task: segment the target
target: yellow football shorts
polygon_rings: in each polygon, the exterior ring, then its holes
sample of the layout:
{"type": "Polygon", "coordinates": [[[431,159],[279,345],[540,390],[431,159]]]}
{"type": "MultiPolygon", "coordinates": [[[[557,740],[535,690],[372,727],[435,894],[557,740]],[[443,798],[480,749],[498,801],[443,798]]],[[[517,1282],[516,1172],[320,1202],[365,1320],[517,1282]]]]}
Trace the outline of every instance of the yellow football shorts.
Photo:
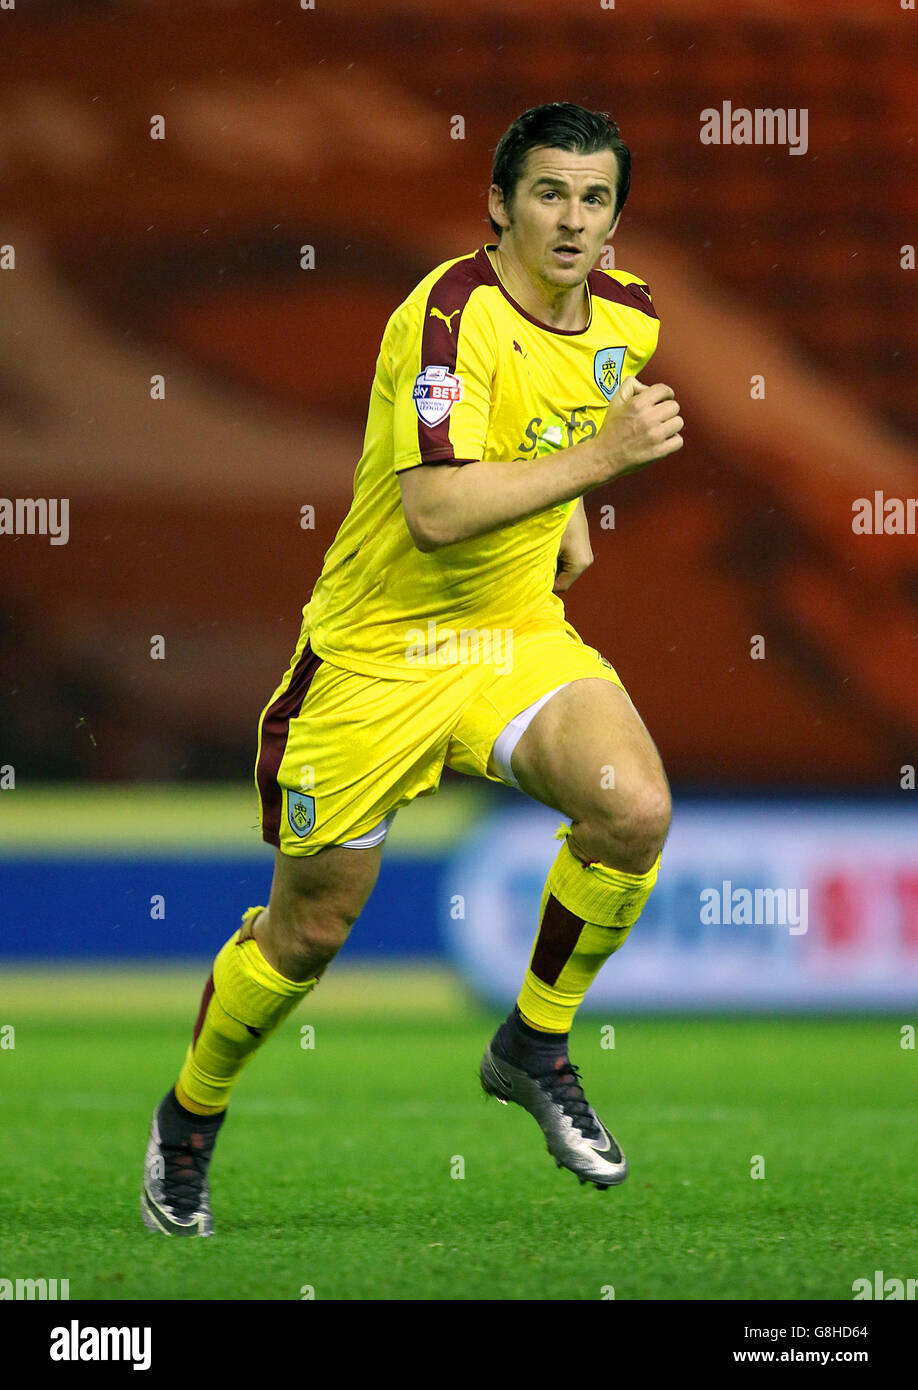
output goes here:
{"type": "Polygon", "coordinates": [[[311,855],[331,845],[384,839],[386,818],[419,796],[436,793],[444,768],[501,782],[487,770],[494,742],[516,716],[557,687],[584,677],[600,677],[624,688],[611,664],[595,649],[586,645],[569,623],[514,628],[511,652],[476,661],[483,654],[470,649],[451,666],[432,666],[423,680],[387,679],[350,672],[322,659],[312,652],[305,623],[288,670],[260,716],[255,779],[260,801],[263,839],[290,855],[311,855]]]}

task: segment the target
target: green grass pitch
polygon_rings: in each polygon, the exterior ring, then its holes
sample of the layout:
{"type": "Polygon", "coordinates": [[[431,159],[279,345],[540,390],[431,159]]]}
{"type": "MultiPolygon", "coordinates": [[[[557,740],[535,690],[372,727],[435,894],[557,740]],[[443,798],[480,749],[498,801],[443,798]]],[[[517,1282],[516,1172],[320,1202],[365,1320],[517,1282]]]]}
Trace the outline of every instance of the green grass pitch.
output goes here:
{"type": "Polygon", "coordinates": [[[69,1278],[71,1299],[299,1299],[311,1288],[317,1300],[518,1299],[620,1299],[852,1299],[852,1282],[879,1269],[903,1279],[918,1274],[918,1232],[913,1219],[916,1188],[916,1052],[900,1047],[900,1019],[577,1018],[571,1044],[589,1096],[625,1147],[632,1169],[624,1186],[602,1193],[555,1168],[531,1117],[483,1098],[476,1079],[479,1057],[500,1016],[475,1007],[444,972],[375,973],[341,965],[252,1061],[237,1087],[210,1174],[217,1235],[212,1240],[171,1241],[143,1230],[137,1206],[151,1108],[177,1073],[197,1009],[202,972],[148,967],[142,972],[0,972],[0,1025],[14,1025],[14,1045],[0,1050],[4,1171],[0,1200],[0,1278],[69,1278]],[[614,1049],[601,1047],[601,1026],[615,1022],[614,1049]],[[764,1158],[764,1178],[750,1177],[756,1155],[764,1158]],[[302,1047],[304,1024],[314,1028],[314,1047],[302,1047]]]}

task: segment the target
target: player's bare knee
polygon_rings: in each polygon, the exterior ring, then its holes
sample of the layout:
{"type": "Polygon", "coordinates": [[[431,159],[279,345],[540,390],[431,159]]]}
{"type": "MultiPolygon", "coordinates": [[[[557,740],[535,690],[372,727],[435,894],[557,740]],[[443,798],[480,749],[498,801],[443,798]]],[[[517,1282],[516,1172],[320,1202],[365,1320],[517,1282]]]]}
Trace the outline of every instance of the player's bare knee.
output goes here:
{"type": "Polygon", "coordinates": [[[382,848],[356,851],[333,847],[318,854],[298,859],[278,854],[267,921],[257,934],[267,943],[269,960],[284,974],[297,979],[321,972],[343,944],[376,883],[382,848]]]}
{"type": "Polygon", "coordinates": [[[642,874],[648,872],[657,859],[669,829],[671,814],[671,799],[666,782],[650,779],[624,798],[618,798],[613,807],[606,802],[598,805],[578,837],[580,843],[592,847],[587,856],[607,865],[629,873],[642,874]]]}
{"type": "Polygon", "coordinates": [[[282,943],[285,954],[300,959],[321,956],[330,960],[346,940],[354,921],[355,917],[330,904],[310,904],[303,904],[301,911],[287,912],[282,927],[282,943]]]}
{"type": "Polygon", "coordinates": [[[671,814],[671,797],[667,786],[662,782],[652,781],[645,784],[628,802],[624,818],[619,827],[619,837],[626,863],[621,866],[631,873],[646,873],[653,865],[661,850],[670,826],[671,814]]]}
{"type": "Polygon", "coordinates": [[[322,973],[344,943],[358,914],[351,910],[344,911],[333,904],[286,897],[283,901],[273,901],[268,912],[257,919],[255,934],[267,959],[283,975],[292,980],[306,979],[322,973]]]}

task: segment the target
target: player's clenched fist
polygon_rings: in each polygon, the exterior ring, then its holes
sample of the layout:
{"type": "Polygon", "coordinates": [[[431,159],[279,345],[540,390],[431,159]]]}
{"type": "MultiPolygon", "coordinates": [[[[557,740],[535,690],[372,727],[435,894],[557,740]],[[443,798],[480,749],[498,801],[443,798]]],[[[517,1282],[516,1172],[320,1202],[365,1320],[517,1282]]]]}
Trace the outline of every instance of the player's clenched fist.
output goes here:
{"type": "Polygon", "coordinates": [[[596,439],[609,478],[616,477],[673,453],[683,446],[681,434],[684,423],[672,388],[662,383],[649,386],[632,376],[625,378],[607,410],[605,419],[596,439]]]}

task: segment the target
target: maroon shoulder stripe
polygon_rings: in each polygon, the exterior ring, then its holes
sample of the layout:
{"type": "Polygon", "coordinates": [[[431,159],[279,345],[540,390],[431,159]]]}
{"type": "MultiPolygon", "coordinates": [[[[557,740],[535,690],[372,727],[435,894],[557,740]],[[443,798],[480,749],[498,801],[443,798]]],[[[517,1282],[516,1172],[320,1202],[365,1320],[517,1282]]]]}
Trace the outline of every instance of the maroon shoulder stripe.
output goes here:
{"type": "MultiPolygon", "coordinates": [[[[455,371],[462,313],[473,291],[485,282],[480,262],[477,255],[464,258],[450,266],[431,288],[423,312],[420,367],[422,372],[429,365],[444,366],[451,372],[455,371]]],[[[462,462],[455,459],[449,437],[449,415],[438,424],[431,427],[418,418],[418,447],[422,461],[428,462],[428,455],[435,455],[431,460],[443,463],[462,462]]]]}
{"type": "Polygon", "coordinates": [[[298,716],[314,676],[323,662],[312,651],[307,639],[287,687],[264,712],[261,725],[261,742],[256,771],[256,778],[262,805],[262,834],[264,841],[280,848],[279,832],[283,792],[277,780],[288,737],[290,720],[298,716]]]}
{"type": "Polygon", "coordinates": [[[600,270],[592,270],[587,278],[592,296],[637,310],[654,319],[659,317],[652,303],[648,286],[639,282],[623,284],[600,270]]]}

